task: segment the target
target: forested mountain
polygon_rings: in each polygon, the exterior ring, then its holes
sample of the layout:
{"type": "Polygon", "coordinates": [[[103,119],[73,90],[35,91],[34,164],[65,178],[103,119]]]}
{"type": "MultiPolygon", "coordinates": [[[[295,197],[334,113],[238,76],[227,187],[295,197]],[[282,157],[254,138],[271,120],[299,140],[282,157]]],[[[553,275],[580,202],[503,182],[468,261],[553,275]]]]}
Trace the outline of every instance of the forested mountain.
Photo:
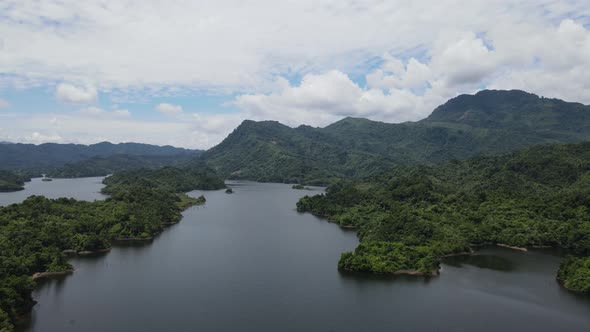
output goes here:
{"type": "Polygon", "coordinates": [[[38,145],[28,144],[0,144],[0,169],[30,169],[45,170],[88,159],[94,157],[106,157],[118,154],[132,155],[137,156],[166,156],[195,155],[201,151],[195,150],[190,150],[168,146],[158,146],[146,144],[134,143],[124,143],[114,144],[106,142],[89,145],[47,143],[38,145]]]}
{"type": "Polygon", "coordinates": [[[99,156],[73,163],[68,163],[62,167],[48,171],[47,176],[61,178],[70,178],[96,176],[105,176],[116,172],[137,169],[156,169],[165,166],[180,166],[193,158],[193,154],[185,153],[180,154],[144,156],[146,155],[131,155],[119,154],[103,157],[99,156]]]}
{"type": "Polygon", "coordinates": [[[502,153],[540,144],[573,143],[590,139],[590,106],[553,99],[542,98],[522,91],[497,91],[485,90],[473,95],[461,95],[440,106],[426,119],[416,122],[392,124],[363,119],[347,118],[323,128],[304,126],[291,128],[274,121],[245,121],[221,143],[202,155],[202,160],[226,176],[264,181],[314,183],[328,183],[335,177],[364,177],[372,175],[396,165],[432,164],[447,160],[464,159],[479,154],[502,153]]]}
{"type": "MultiPolygon", "coordinates": [[[[326,194],[303,198],[297,203],[298,210],[311,212],[347,227],[357,227],[361,243],[354,252],[342,254],[338,267],[345,270],[391,273],[407,270],[428,274],[437,268],[439,259],[445,255],[471,251],[472,247],[487,244],[500,244],[519,247],[561,247],[583,257],[590,256],[590,142],[568,145],[539,146],[509,154],[449,162],[435,166],[399,166],[367,181],[345,181],[329,186],[326,194]]],[[[578,291],[590,292],[590,264],[588,259],[570,259],[563,264],[558,278],[566,287],[578,291]]]]}

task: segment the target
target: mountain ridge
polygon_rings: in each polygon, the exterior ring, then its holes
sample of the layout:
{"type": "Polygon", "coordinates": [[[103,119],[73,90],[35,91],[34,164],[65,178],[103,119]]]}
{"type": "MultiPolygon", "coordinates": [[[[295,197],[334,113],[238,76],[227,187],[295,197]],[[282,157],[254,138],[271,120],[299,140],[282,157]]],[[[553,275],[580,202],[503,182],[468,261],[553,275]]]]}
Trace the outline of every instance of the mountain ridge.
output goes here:
{"type": "Polygon", "coordinates": [[[325,184],[338,177],[367,177],[395,165],[430,164],[453,159],[464,159],[480,154],[492,154],[503,153],[541,144],[574,143],[590,139],[590,106],[542,97],[519,90],[483,90],[473,95],[460,95],[439,106],[424,120],[393,124],[361,118],[346,117],[321,129],[304,125],[292,128],[275,121],[257,121],[246,120],[218,145],[203,153],[200,159],[224,175],[231,177],[262,181],[325,184]]]}
{"type": "Polygon", "coordinates": [[[0,144],[0,168],[9,170],[26,169],[43,169],[61,167],[68,163],[73,163],[85,160],[94,157],[107,157],[120,154],[124,155],[143,156],[166,156],[200,154],[202,150],[192,150],[173,147],[168,145],[164,146],[160,146],[141,143],[120,143],[116,144],[108,142],[102,142],[90,145],[72,144],[44,143],[39,145],[22,143],[6,144],[0,144]]]}

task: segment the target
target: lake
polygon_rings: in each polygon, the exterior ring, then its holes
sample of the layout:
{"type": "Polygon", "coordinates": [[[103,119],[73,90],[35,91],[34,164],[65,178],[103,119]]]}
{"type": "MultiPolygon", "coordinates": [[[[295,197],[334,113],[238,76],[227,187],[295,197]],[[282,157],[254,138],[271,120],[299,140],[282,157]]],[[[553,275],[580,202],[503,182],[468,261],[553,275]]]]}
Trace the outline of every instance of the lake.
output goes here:
{"type": "Polygon", "coordinates": [[[28,197],[34,195],[42,195],[51,198],[69,197],[81,200],[93,201],[107,198],[99,192],[103,186],[102,181],[105,177],[86,177],[88,178],[66,179],[55,179],[45,182],[40,178],[34,178],[29,182],[25,183],[25,189],[20,191],[12,192],[0,192],[0,206],[3,206],[15,203],[20,203],[28,197]]]}
{"type": "MultiPolygon", "coordinates": [[[[207,204],[186,210],[182,222],[171,227],[149,243],[119,246],[103,256],[71,259],[77,271],[70,276],[43,282],[33,294],[38,303],[33,310],[27,331],[365,331],[369,330],[430,331],[497,331],[501,330],[568,331],[588,331],[590,327],[590,300],[567,292],[556,283],[554,276],[561,258],[554,251],[536,251],[522,252],[499,248],[481,249],[476,256],[454,257],[444,260],[440,277],[430,279],[341,273],[335,268],[341,252],[353,249],[358,242],[355,234],[311,215],[296,213],[295,202],[303,195],[321,192],[292,190],[289,185],[235,182],[230,184],[235,193],[230,195],[220,191],[193,191],[191,196],[206,195],[207,204]]],[[[28,192],[43,193],[43,190],[30,191],[29,186],[55,186],[56,193],[87,199],[99,199],[97,185],[101,180],[78,179],[27,184],[27,191],[11,194],[18,195],[28,192]]]]}

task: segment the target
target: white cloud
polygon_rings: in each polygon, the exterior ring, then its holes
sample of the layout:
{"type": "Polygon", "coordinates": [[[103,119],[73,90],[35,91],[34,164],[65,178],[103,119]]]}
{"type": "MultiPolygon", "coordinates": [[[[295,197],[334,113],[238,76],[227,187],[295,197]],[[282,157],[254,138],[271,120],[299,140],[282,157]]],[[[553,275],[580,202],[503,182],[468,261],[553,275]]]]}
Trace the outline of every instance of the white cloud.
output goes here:
{"type": "Polygon", "coordinates": [[[90,115],[100,115],[105,113],[105,110],[102,109],[97,107],[88,107],[83,109],[82,110],[81,108],[80,113],[90,115]]]}
{"type": "Polygon", "coordinates": [[[119,110],[107,111],[103,109],[96,107],[88,107],[80,110],[79,113],[85,115],[93,116],[118,117],[130,117],[131,113],[127,110],[119,110]]]}
{"type": "MultiPolygon", "coordinates": [[[[542,31],[573,12],[582,23],[589,23],[590,11],[587,1],[490,0],[454,1],[415,0],[365,1],[319,2],[311,0],[284,2],[261,0],[245,3],[230,0],[165,1],[151,0],[124,2],[93,0],[84,1],[66,0],[22,1],[8,0],[0,3],[0,29],[4,46],[0,55],[0,69],[6,80],[17,81],[29,80],[34,85],[45,81],[94,82],[102,89],[151,87],[155,90],[167,89],[172,86],[229,92],[239,91],[264,92],[272,85],[277,74],[288,72],[302,73],[323,72],[333,69],[348,72],[358,69],[358,65],[386,52],[400,54],[432,50],[441,35],[459,33],[468,37],[457,45],[445,45],[439,50],[458,60],[460,55],[476,56],[485,50],[469,34],[484,32],[488,34],[501,33],[503,38],[543,39],[542,31]]],[[[460,81],[474,79],[486,72],[484,67],[474,72],[449,78],[460,81]]],[[[577,33],[568,26],[563,26],[564,33],[577,33]]]]}
{"type": "Polygon", "coordinates": [[[56,91],[56,96],[59,100],[72,103],[88,103],[93,102],[97,100],[97,90],[93,86],[79,87],[70,84],[62,83],[57,86],[56,91]]]}
{"type": "Polygon", "coordinates": [[[63,141],[62,137],[58,135],[44,134],[36,131],[34,132],[33,132],[29,135],[25,137],[22,141],[26,143],[40,144],[43,143],[62,143],[63,141]]]}
{"type": "Polygon", "coordinates": [[[10,106],[10,103],[7,101],[3,99],[0,99],[0,109],[6,108],[10,106]]]}
{"type": "Polygon", "coordinates": [[[183,108],[179,105],[175,105],[167,103],[161,103],[156,106],[156,110],[161,113],[169,115],[175,115],[179,114],[183,112],[183,108]]]}
{"type": "Polygon", "coordinates": [[[367,89],[362,88],[355,83],[345,74],[339,71],[331,71],[321,75],[307,74],[298,86],[292,86],[280,80],[277,84],[282,88],[279,92],[266,95],[262,94],[238,96],[233,104],[246,112],[244,116],[258,120],[270,119],[277,120],[292,126],[303,124],[318,126],[324,126],[346,116],[359,117],[365,117],[392,122],[400,122],[417,119],[424,116],[423,107],[416,107],[423,102],[420,97],[408,91],[400,89],[392,89],[386,92],[380,89],[371,88],[367,89]]]}
{"type": "Polygon", "coordinates": [[[131,115],[130,111],[128,110],[124,110],[125,109],[121,110],[115,110],[112,112],[115,116],[124,117],[130,117],[131,115]]]}

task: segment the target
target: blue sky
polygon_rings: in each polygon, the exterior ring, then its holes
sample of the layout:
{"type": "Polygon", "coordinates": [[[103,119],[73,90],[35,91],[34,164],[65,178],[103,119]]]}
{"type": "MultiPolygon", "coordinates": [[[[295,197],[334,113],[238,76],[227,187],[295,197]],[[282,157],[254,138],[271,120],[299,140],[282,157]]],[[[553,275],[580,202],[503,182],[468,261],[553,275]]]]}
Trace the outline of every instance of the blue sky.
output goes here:
{"type": "Polygon", "coordinates": [[[218,143],[244,119],[277,120],[291,126],[303,125],[324,126],[346,116],[364,117],[385,122],[415,121],[426,117],[436,106],[461,93],[473,93],[483,88],[520,89],[547,96],[590,104],[590,53],[590,7],[586,1],[525,0],[469,1],[379,1],[373,0],[288,2],[257,0],[246,4],[240,1],[93,1],[8,1],[0,4],[0,140],[35,143],[52,142],[89,144],[104,140],[116,142],[133,141],[197,148],[208,148],[218,143]]]}

